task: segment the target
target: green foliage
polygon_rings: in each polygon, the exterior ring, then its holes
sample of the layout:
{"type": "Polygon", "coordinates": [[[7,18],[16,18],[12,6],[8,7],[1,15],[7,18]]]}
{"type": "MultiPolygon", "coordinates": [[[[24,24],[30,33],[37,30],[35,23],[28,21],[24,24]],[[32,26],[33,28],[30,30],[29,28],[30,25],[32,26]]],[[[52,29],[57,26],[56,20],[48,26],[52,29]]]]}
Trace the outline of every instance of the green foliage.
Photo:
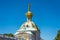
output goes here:
{"type": "Polygon", "coordinates": [[[13,37],[15,36],[11,33],[7,34],[2,34],[5,36],[13,37]]]}
{"type": "Polygon", "coordinates": [[[58,30],[57,37],[56,35],[55,40],[60,40],[60,30],[58,30]]]}

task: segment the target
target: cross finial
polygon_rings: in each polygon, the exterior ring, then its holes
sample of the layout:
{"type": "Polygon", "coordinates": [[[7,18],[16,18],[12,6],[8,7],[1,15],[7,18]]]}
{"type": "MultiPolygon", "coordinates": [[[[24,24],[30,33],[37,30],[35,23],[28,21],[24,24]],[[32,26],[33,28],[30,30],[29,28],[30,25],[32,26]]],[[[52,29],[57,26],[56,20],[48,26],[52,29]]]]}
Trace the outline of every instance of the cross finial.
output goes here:
{"type": "Polygon", "coordinates": [[[28,11],[30,11],[30,4],[28,4],[28,11]]]}

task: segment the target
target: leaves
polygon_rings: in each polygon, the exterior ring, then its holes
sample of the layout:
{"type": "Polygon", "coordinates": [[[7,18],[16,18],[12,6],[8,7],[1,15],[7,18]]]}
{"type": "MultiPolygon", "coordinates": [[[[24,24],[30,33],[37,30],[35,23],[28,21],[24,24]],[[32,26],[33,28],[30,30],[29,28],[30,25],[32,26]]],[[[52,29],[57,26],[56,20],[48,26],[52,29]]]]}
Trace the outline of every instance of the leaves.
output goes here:
{"type": "Polygon", "coordinates": [[[7,36],[13,37],[15,36],[11,33],[7,34],[4,34],[2,35],[7,36]]]}
{"type": "Polygon", "coordinates": [[[55,40],[60,40],[60,30],[58,30],[57,37],[56,35],[55,40]]]}

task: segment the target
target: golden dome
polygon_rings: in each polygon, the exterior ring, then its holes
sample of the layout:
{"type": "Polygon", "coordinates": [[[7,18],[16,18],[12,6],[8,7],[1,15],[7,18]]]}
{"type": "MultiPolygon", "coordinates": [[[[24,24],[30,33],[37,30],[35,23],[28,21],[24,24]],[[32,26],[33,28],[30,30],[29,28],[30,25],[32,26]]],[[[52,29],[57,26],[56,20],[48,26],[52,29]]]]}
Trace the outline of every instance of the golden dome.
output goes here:
{"type": "Polygon", "coordinates": [[[28,19],[32,18],[32,13],[30,11],[30,4],[28,4],[28,13],[27,11],[26,16],[28,19]]]}
{"type": "Polygon", "coordinates": [[[26,17],[30,19],[31,17],[32,19],[32,14],[29,10],[26,14],[26,17]]]}

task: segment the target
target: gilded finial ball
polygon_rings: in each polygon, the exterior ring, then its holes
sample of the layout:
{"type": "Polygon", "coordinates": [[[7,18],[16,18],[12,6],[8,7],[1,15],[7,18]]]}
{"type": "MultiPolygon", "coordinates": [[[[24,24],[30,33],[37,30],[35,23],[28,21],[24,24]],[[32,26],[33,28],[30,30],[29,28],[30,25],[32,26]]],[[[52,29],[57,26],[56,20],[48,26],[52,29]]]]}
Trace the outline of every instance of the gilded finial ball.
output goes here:
{"type": "Polygon", "coordinates": [[[28,18],[32,18],[32,14],[29,10],[26,14],[27,19],[28,18]]]}

